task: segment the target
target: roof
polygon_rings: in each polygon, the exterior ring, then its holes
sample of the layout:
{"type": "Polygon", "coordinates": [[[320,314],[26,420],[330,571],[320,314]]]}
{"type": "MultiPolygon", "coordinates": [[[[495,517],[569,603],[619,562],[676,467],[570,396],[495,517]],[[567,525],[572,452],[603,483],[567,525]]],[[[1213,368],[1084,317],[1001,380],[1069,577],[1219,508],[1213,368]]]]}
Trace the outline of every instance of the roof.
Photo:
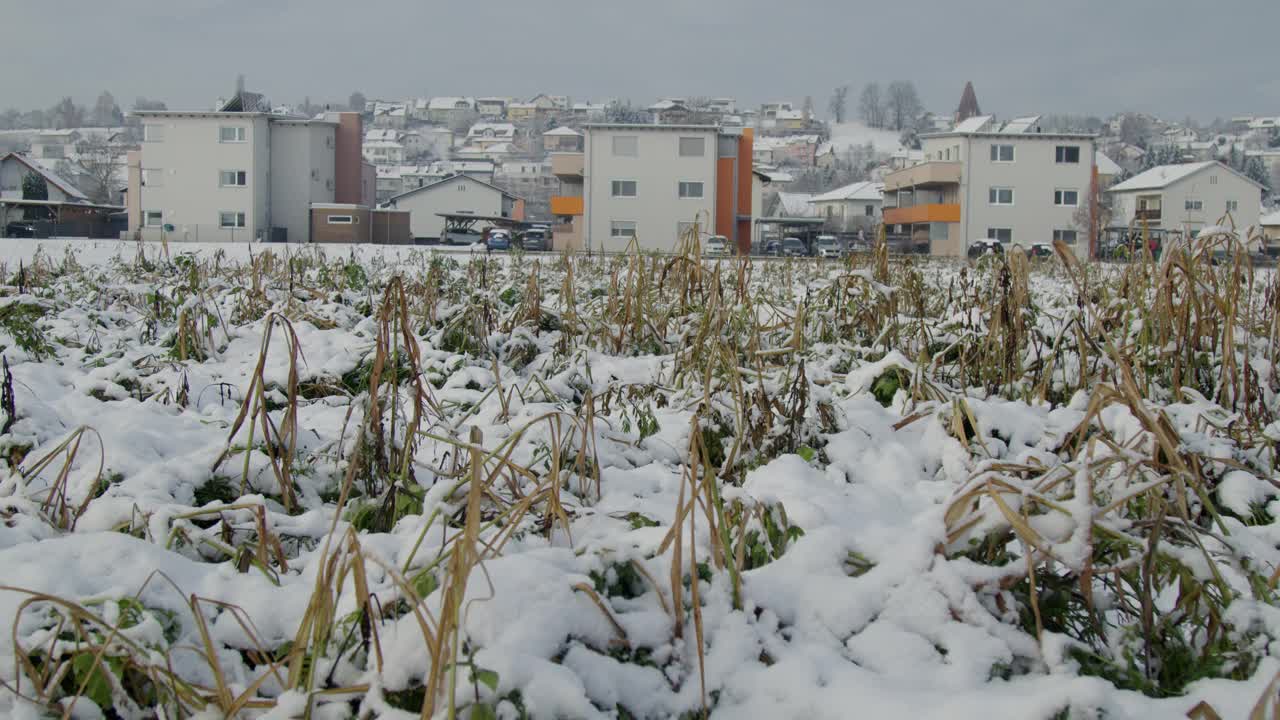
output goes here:
{"type": "Polygon", "coordinates": [[[1265,226],[1280,226],[1280,210],[1278,210],[1262,216],[1260,220],[1260,225],[1265,226]]]}
{"type": "Polygon", "coordinates": [[[923,138],[956,136],[957,135],[981,135],[997,137],[1002,136],[1009,137],[1013,136],[1032,137],[1051,139],[1072,139],[1083,140],[1096,138],[1096,134],[1064,132],[1043,132],[1039,126],[1040,116],[1029,116],[1018,118],[1001,125],[994,122],[993,116],[975,116],[958,124],[950,131],[931,133],[922,133],[919,137],[923,138]]]}
{"type": "Polygon", "coordinates": [[[414,194],[423,192],[433,188],[437,188],[445,184],[464,178],[499,192],[503,195],[515,199],[522,199],[517,196],[492,184],[471,176],[464,173],[458,173],[435,182],[405,192],[389,198],[388,202],[394,202],[394,201],[414,194]]]}
{"type": "Polygon", "coordinates": [[[1110,188],[1108,192],[1122,192],[1140,190],[1162,189],[1170,185],[1210,167],[1216,167],[1231,173],[1260,188],[1260,184],[1223,164],[1217,161],[1205,161],[1193,163],[1157,166],[1110,188]]]}
{"type": "Polygon", "coordinates": [[[1017,134],[1024,133],[1036,126],[1040,119],[1040,115],[1035,115],[1015,119],[1006,124],[1000,131],[1006,133],[1017,134]]]}
{"type": "Polygon", "coordinates": [[[813,203],[839,201],[878,201],[882,199],[883,184],[867,181],[859,181],[813,197],[808,202],[813,203]]]}
{"type": "Polygon", "coordinates": [[[570,136],[579,137],[583,134],[572,128],[565,126],[560,126],[545,132],[543,136],[570,136]]]}
{"type": "Polygon", "coordinates": [[[460,103],[469,107],[475,102],[469,98],[459,97],[432,97],[427,106],[429,110],[455,110],[460,103]]]}
{"type": "Polygon", "coordinates": [[[662,124],[640,123],[587,123],[582,126],[587,129],[599,129],[606,130],[610,129],[631,130],[699,131],[720,131],[720,126],[712,124],[662,124]]]}
{"type": "Polygon", "coordinates": [[[467,134],[469,138],[478,137],[492,130],[492,136],[497,137],[510,137],[514,136],[516,129],[514,124],[508,123],[477,122],[472,125],[467,134]]]}
{"type": "Polygon", "coordinates": [[[959,123],[953,128],[952,132],[959,133],[974,133],[982,130],[993,120],[992,116],[986,115],[981,115],[969,118],[959,123]]]}
{"type": "Polygon", "coordinates": [[[779,120],[799,120],[804,119],[803,111],[787,110],[777,110],[775,116],[775,118],[779,120]]]}
{"type": "Polygon", "coordinates": [[[365,142],[390,141],[395,141],[405,132],[394,129],[371,129],[366,131],[365,136],[365,142]]]}
{"type": "Polygon", "coordinates": [[[779,201],[777,216],[804,217],[817,216],[817,210],[809,203],[815,195],[807,193],[798,193],[778,192],[779,201]]]}
{"type": "Polygon", "coordinates": [[[404,148],[403,144],[397,141],[389,140],[375,140],[362,143],[364,148],[375,148],[379,147],[392,148],[404,148]]]}
{"type": "Polygon", "coordinates": [[[1095,163],[1098,173],[1102,175],[1118,175],[1124,172],[1122,168],[1101,151],[1095,151],[1095,163]]]}
{"type": "Polygon", "coordinates": [[[74,200],[81,202],[88,202],[89,198],[73,184],[46,166],[35,160],[15,152],[11,152],[0,157],[0,163],[11,158],[24,165],[44,178],[48,184],[53,185],[74,200]]]}

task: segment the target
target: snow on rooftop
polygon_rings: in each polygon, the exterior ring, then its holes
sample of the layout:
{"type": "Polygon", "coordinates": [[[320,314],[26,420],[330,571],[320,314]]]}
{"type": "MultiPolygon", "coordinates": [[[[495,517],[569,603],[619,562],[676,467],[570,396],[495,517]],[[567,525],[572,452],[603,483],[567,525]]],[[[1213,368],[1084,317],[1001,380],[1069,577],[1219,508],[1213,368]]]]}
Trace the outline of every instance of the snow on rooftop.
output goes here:
{"type": "Polygon", "coordinates": [[[859,122],[834,123],[831,127],[830,143],[834,152],[841,153],[854,146],[864,146],[869,142],[876,152],[890,153],[899,148],[899,133],[890,130],[871,128],[859,122]]]}
{"type": "Polygon", "coordinates": [[[560,126],[544,133],[545,136],[573,136],[578,137],[583,134],[574,129],[566,126],[560,126]]]}
{"type": "Polygon", "coordinates": [[[878,201],[882,199],[883,184],[869,181],[859,181],[813,197],[808,202],[813,203],[839,201],[878,201]]]}
{"type": "Polygon", "coordinates": [[[1220,164],[1215,161],[1158,166],[1137,175],[1112,187],[1110,192],[1120,192],[1137,190],[1162,189],[1207,167],[1220,164]]]}
{"type": "Polygon", "coordinates": [[[974,133],[983,131],[993,120],[992,116],[987,115],[985,116],[977,116],[969,118],[959,123],[953,128],[953,132],[960,133],[974,133]]]}
{"type": "Polygon", "coordinates": [[[1121,174],[1123,171],[1121,167],[1101,151],[1095,151],[1095,164],[1100,175],[1106,175],[1115,176],[1121,174]]]}
{"type": "Polygon", "coordinates": [[[817,217],[818,211],[810,202],[815,196],[810,193],[796,193],[778,192],[779,202],[777,215],[784,217],[817,217]]]}
{"type": "Polygon", "coordinates": [[[1277,210],[1262,216],[1260,220],[1260,225],[1265,226],[1280,226],[1280,210],[1277,210]]]}
{"type": "Polygon", "coordinates": [[[1005,124],[1001,132],[1013,134],[1020,134],[1026,132],[1037,124],[1040,119],[1040,115],[1033,115],[1015,119],[1005,124]]]}

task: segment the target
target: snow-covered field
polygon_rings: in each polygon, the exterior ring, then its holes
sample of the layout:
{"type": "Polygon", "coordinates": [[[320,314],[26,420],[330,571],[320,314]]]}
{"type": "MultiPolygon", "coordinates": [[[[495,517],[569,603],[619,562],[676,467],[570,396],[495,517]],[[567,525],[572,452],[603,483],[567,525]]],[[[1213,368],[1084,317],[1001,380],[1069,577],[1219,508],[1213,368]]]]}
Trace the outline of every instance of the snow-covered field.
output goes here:
{"type": "Polygon", "coordinates": [[[831,141],[837,152],[842,152],[854,146],[860,146],[871,143],[877,153],[891,153],[901,148],[900,133],[892,130],[872,128],[858,121],[851,121],[843,123],[833,123],[831,127],[831,141]]]}
{"type": "Polygon", "coordinates": [[[0,715],[38,718],[59,707],[81,717],[224,717],[667,718],[1181,718],[1203,701],[1224,718],[1247,717],[1280,672],[1280,614],[1274,606],[1280,538],[1277,474],[1276,277],[1169,253],[1163,264],[1068,271],[1059,263],[837,262],[710,263],[684,257],[501,257],[374,247],[279,250],[260,246],[136,246],[132,243],[7,241],[0,253],[0,329],[4,478],[0,483],[0,715]]]}

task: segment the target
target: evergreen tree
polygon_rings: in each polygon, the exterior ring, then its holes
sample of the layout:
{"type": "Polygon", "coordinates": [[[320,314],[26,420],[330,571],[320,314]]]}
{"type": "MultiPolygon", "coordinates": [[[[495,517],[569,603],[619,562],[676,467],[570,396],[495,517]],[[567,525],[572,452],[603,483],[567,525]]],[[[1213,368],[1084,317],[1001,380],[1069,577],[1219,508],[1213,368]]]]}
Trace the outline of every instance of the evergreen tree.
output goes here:
{"type": "Polygon", "coordinates": [[[36,173],[28,173],[23,177],[22,187],[23,199],[28,200],[33,200],[48,201],[48,188],[47,183],[44,177],[36,173]]]}
{"type": "Polygon", "coordinates": [[[1272,191],[1270,174],[1267,170],[1261,158],[1255,156],[1248,158],[1244,165],[1243,172],[1246,176],[1262,185],[1265,189],[1264,193],[1272,191]]]}

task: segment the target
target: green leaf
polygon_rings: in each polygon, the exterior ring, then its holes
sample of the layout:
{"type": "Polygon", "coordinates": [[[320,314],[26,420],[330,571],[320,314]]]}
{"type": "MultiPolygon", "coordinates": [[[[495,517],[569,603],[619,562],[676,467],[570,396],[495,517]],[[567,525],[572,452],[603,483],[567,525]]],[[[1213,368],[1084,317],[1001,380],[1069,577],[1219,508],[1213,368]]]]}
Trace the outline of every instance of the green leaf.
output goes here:
{"type": "Polygon", "coordinates": [[[478,703],[471,706],[470,720],[496,720],[497,716],[496,712],[492,706],[484,703],[478,703]]]}
{"type": "Polygon", "coordinates": [[[438,586],[438,582],[436,578],[432,573],[424,572],[413,579],[412,584],[413,589],[420,599],[426,599],[438,586]]]}
{"type": "Polygon", "coordinates": [[[796,451],[798,455],[808,463],[812,463],[816,457],[816,452],[813,448],[806,446],[800,446],[796,451]]]}
{"type": "Polygon", "coordinates": [[[102,709],[109,709],[113,706],[112,699],[112,686],[105,670],[96,662],[93,652],[85,652],[77,655],[73,658],[71,663],[76,687],[85,686],[84,696],[96,703],[102,709]],[[87,677],[89,682],[84,684],[87,677]]]}
{"type": "Polygon", "coordinates": [[[492,691],[496,692],[499,681],[499,676],[497,672],[485,669],[476,669],[474,672],[475,679],[486,686],[492,691]]]}

